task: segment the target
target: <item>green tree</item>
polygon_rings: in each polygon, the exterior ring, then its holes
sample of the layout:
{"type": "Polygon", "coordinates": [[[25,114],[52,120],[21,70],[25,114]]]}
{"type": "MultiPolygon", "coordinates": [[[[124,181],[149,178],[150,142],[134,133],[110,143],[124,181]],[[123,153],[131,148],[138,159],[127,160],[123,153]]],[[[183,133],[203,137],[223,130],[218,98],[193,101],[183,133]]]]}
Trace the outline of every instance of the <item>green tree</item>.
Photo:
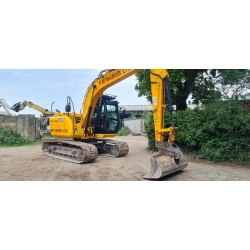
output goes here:
{"type": "MultiPolygon", "coordinates": [[[[227,70],[221,69],[169,69],[172,99],[178,110],[185,110],[187,107],[186,101],[191,93],[195,104],[202,104],[204,105],[218,100],[232,98],[230,99],[247,98],[250,94],[250,70],[232,69],[227,70]]],[[[151,103],[150,78],[150,70],[146,69],[136,74],[137,80],[135,88],[138,92],[138,96],[146,96],[147,100],[151,103]]]]}
{"type": "MultiPolygon", "coordinates": [[[[190,70],[182,69],[172,69],[168,70],[170,77],[171,90],[172,94],[173,104],[176,104],[179,110],[183,110],[187,108],[186,100],[192,91],[192,87],[197,76],[201,75],[204,70],[200,69],[194,69],[190,70]]],[[[147,99],[150,103],[152,98],[151,96],[150,83],[150,71],[151,70],[147,69],[136,74],[137,79],[138,81],[136,84],[135,88],[138,92],[138,96],[146,96],[147,99]]]]}
{"type": "Polygon", "coordinates": [[[216,78],[217,82],[216,86],[217,88],[221,93],[223,99],[231,99],[236,100],[241,99],[245,99],[250,96],[250,71],[248,70],[232,70],[224,69],[226,70],[221,70],[217,71],[218,77],[216,78]]]}
{"type": "Polygon", "coordinates": [[[197,77],[192,89],[192,95],[195,104],[201,104],[205,105],[218,100],[241,99],[246,99],[250,94],[250,71],[246,69],[215,69],[211,70],[207,70],[203,73],[202,77],[197,77]]]}

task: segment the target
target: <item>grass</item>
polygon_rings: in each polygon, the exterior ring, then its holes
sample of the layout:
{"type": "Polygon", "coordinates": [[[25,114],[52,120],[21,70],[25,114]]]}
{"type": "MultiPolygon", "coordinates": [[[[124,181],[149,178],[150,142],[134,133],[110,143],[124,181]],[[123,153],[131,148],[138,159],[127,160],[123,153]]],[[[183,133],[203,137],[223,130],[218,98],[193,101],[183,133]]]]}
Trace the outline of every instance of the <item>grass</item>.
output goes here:
{"type": "Polygon", "coordinates": [[[37,145],[41,143],[36,141],[28,139],[27,139],[23,137],[18,133],[17,133],[9,128],[4,128],[0,127],[0,147],[14,147],[28,145],[37,145]]]}

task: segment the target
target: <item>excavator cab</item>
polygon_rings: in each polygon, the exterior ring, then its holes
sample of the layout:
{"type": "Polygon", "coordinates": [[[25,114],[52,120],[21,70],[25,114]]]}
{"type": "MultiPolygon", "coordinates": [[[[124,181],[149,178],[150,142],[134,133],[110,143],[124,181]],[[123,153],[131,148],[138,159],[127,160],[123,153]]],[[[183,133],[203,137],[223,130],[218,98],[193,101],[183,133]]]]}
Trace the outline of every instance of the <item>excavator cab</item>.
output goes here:
{"type": "Polygon", "coordinates": [[[101,134],[117,134],[119,127],[120,123],[119,114],[118,101],[116,101],[114,96],[103,95],[98,102],[99,106],[98,104],[95,108],[94,115],[92,122],[93,127],[94,125],[94,133],[101,134]]]}

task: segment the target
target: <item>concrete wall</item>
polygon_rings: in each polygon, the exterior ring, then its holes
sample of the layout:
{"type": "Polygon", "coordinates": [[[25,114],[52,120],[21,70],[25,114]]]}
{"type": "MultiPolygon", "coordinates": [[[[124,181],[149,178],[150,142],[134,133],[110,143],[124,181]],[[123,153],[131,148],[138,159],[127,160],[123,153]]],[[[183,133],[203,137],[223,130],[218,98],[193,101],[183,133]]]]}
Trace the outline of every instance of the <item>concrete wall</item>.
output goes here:
{"type": "Polygon", "coordinates": [[[11,128],[25,138],[33,140],[37,139],[36,138],[36,120],[35,115],[19,115],[14,117],[10,116],[1,116],[0,119],[0,126],[5,127],[9,127],[11,128]]]}
{"type": "Polygon", "coordinates": [[[126,120],[125,118],[124,122],[124,126],[126,126],[130,129],[133,134],[141,134],[145,133],[144,124],[144,120],[142,119],[128,119],[126,120]]]}

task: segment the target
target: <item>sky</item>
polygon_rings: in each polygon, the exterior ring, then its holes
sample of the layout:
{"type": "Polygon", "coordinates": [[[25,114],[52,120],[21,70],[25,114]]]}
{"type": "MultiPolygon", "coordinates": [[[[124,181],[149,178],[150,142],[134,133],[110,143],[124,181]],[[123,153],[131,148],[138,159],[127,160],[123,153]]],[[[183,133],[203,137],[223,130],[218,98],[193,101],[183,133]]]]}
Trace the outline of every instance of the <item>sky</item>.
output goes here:
{"type": "MultiPolygon", "coordinates": [[[[53,110],[57,109],[61,111],[65,111],[67,96],[71,96],[76,112],[80,111],[83,99],[87,88],[98,75],[102,69],[39,69],[24,69],[20,70],[16,69],[4,70],[6,69],[0,69],[0,99],[4,99],[9,106],[13,106],[16,102],[30,101],[44,108],[51,109],[52,102],[56,102],[53,105],[53,110]]],[[[136,82],[136,78],[134,75],[111,87],[104,92],[107,94],[116,95],[120,105],[149,105],[145,97],[138,97],[138,93],[134,88],[136,82]]],[[[35,114],[36,118],[40,116],[40,112],[27,107],[25,109],[17,113],[13,111],[14,114],[35,114]]],[[[1,106],[0,110],[5,111],[1,106]]]]}

